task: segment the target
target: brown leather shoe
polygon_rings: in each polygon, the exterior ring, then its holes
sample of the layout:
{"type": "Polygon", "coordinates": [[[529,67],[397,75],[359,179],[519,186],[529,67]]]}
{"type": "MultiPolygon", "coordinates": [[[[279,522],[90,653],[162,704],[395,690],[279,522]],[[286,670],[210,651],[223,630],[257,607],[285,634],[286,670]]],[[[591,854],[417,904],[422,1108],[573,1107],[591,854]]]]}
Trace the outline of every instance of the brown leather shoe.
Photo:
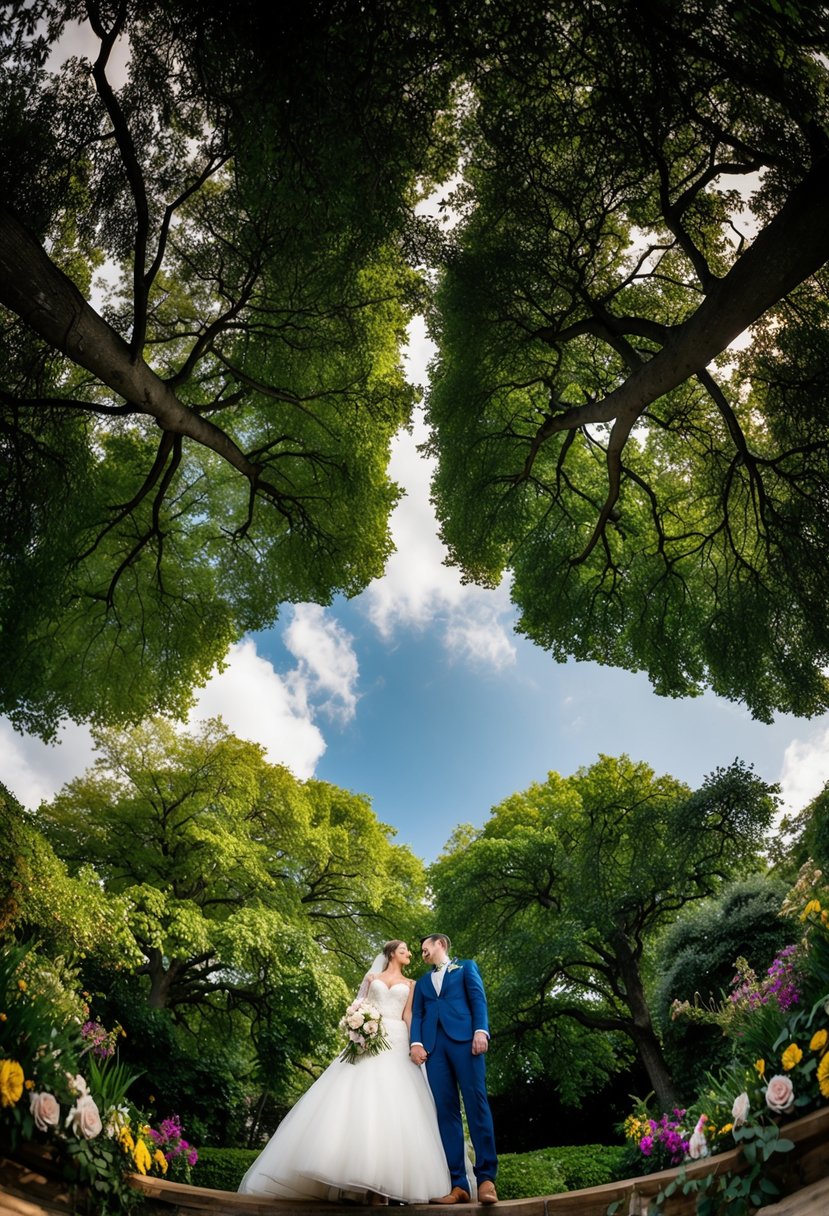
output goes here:
{"type": "Polygon", "coordinates": [[[491,1180],[484,1180],[478,1184],[478,1200],[480,1204],[487,1205],[491,1205],[498,1202],[498,1196],[494,1184],[491,1180]]]}
{"type": "Polygon", "coordinates": [[[468,1192],[459,1186],[454,1186],[449,1193],[450,1194],[437,1198],[433,1198],[428,1201],[432,1204],[441,1205],[447,1205],[470,1202],[470,1196],[468,1192]]]}

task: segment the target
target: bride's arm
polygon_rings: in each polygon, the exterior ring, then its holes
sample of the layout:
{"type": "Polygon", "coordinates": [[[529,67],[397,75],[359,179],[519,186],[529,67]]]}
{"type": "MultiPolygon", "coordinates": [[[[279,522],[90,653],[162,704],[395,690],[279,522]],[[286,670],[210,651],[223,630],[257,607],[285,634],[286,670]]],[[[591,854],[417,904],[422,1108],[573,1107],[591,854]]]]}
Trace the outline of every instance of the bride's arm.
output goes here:
{"type": "Polygon", "coordinates": [[[412,1009],[415,986],[415,982],[409,979],[409,991],[406,1003],[402,1015],[402,1017],[408,1029],[410,1029],[411,1025],[412,1009]]]}

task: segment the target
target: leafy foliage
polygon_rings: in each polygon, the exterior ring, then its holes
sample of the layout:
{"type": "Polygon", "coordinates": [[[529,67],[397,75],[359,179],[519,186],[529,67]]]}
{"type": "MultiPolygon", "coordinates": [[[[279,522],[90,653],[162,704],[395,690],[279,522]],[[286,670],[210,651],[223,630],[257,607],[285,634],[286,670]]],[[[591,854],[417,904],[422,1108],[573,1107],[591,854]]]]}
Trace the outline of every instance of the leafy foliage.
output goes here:
{"type": "Polygon", "coordinates": [[[237,1191],[242,1178],[249,1167],[257,1157],[259,1150],[232,1148],[209,1148],[201,1149],[198,1162],[193,1174],[194,1185],[218,1190],[237,1191]]]}
{"type": "Polygon", "coordinates": [[[100,897],[123,907],[134,954],[131,975],[115,976],[90,959],[85,973],[90,990],[104,994],[95,1008],[106,1020],[121,1022],[128,1034],[125,1057],[144,1074],[136,1089],[142,1102],[154,1098],[185,1117],[198,1137],[240,1139],[250,1111],[244,1099],[252,1084],[284,1101],[295,1097],[333,1050],[335,1025],[378,945],[391,936],[406,937],[422,918],[425,878],[422,863],[377,819],[367,799],[320,781],[299,782],[285,768],[267,763],[261,747],[234,737],[218,719],[191,735],[176,731],[169,722],[154,719],[131,731],[99,730],[97,763],[40,810],[36,821],[71,872],[93,865],[103,887],[100,897]]]}
{"type": "Polygon", "coordinates": [[[154,711],[182,712],[235,638],[273,622],[280,603],[354,595],[381,572],[392,545],[386,521],[400,493],[387,474],[390,439],[408,420],[415,394],[403,377],[399,350],[422,287],[405,258],[404,229],[421,180],[444,167],[446,136],[432,137],[433,119],[446,98],[450,70],[433,56],[434,18],[429,3],[309,5],[279,13],[255,0],[228,9],[212,0],[101,7],[29,0],[4,15],[0,48],[0,145],[5,203],[0,214],[0,318],[2,506],[0,616],[9,658],[0,681],[0,707],[21,726],[49,737],[64,713],[102,723],[137,721],[154,711]],[[87,56],[63,57],[61,40],[77,18],[87,56]],[[106,260],[110,269],[104,303],[90,307],[93,273],[106,260]],[[120,39],[131,51],[123,70],[111,52],[120,39]],[[30,308],[40,297],[51,300],[50,311],[30,308]]]}
{"type": "Polygon", "coordinates": [[[787,884],[764,874],[725,885],[721,893],[683,911],[675,923],[664,932],[654,952],[652,1005],[669,1064],[684,1102],[693,1099],[695,1066],[703,1058],[711,1071],[729,1062],[732,1049],[720,1026],[670,1017],[673,1003],[698,1000],[704,1007],[720,1001],[731,986],[737,958],[746,955],[756,970],[765,971],[778,951],[792,940],[792,924],[779,915],[787,884]]]}
{"type": "Polygon", "coordinates": [[[430,328],[438,347],[429,394],[430,452],[440,462],[432,487],[444,540],[464,576],[490,586],[508,574],[523,633],[553,653],[647,672],[658,694],[693,695],[706,687],[745,703],[764,721],[778,709],[814,715],[828,706],[829,629],[818,575],[829,538],[825,477],[829,447],[825,384],[827,227],[825,202],[829,148],[825,57],[829,39],[825,8],[809,1],[783,7],[774,0],[662,4],[491,4],[468,29],[469,88],[463,113],[463,179],[451,199],[461,218],[447,238],[430,328]],[[728,344],[758,321],[746,350],[732,356],[728,344]]]}
{"type": "Polygon", "coordinates": [[[593,765],[565,779],[557,774],[496,806],[480,832],[460,833],[430,870],[438,918],[462,950],[464,927],[473,924],[477,955],[488,969],[488,981],[498,1018],[495,1035],[512,1039],[563,1018],[629,1039],[642,1059],[664,1110],[676,1105],[673,1085],[652,1020],[646,989],[651,941],[687,904],[713,894],[725,879],[755,865],[775,808],[775,792],[739,761],[710,775],[695,793],[668,776],[657,777],[646,764],[603,756],[593,765]]]}

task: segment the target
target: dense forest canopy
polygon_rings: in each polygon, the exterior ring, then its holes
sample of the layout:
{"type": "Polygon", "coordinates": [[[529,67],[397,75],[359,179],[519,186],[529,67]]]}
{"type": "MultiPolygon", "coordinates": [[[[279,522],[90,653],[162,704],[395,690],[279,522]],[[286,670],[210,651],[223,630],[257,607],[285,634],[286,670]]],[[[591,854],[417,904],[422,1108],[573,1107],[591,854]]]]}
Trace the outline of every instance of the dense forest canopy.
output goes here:
{"type": "Polygon", "coordinates": [[[829,638],[822,573],[828,538],[826,259],[829,255],[826,7],[808,0],[492,3],[319,0],[275,14],[270,4],[166,0],[31,0],[0,9],[0,450],[3,459],[0,619],[5,645],[0,707],[17,725],[49,737],[63,715],[109,723],[182,710],[234,639],[273,621],[281,603],[356,594],[381,572],[391,547],[387,518],[400,493],[387,474],[390,439],[410,418],[415,395],[401,368],[407,321],[425,309],[437,347],[427,404],[431,452],[438,461],[433,491],[443,538],[465,577],[490,585],[509,573],[521,631],[554,653],[646,671],[660,694],[691,695],[708,686],[767,720],[780,709],[810,716],[829,706],[829,638]],[[454,179],[452,227],[423,219],[416,204],[439,184],[454,179]],[[80,23],[88,55],[64,58],[65,34],[80,23]],[[110,287],[102,303],[92,285],[103,267],[110,287]]]}

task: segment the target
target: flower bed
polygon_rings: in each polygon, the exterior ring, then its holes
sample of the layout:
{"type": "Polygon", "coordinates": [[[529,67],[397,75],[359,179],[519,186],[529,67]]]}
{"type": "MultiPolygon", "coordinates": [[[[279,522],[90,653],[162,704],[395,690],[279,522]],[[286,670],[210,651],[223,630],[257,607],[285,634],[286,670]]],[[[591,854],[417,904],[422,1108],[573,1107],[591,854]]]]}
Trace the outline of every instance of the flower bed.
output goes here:
{"type": "Polygon", "coordinates": [[[673,1002],[673,1017],[696,1019],[716,1026],[731,1043],[731,1063],[716,1074],[700,1070],[697,1096],[689,1107],[656,1117],[642,1101],[624,1123],[630,1161],[636,1158],[645,1174],[670,1166],[679,1166],[676,1180],[657,1190],[654,1201],[660,1211],[678,1188],[689,1195],[699,1216],[744,1216],[775,1202],[783,1189],[792,1185],[790,1176],[798,1151],[790,1130],[812,1111],[816,1125],[822,1125],[829,1094],[829,889],[820,870],[808,861],[782,905],[781,914],[799,928],[798,940],[781,950],[761,978],[743,957],[737,960],[732,989],[720,1003],[673,1002]],[[700,1170],[699,1164],[709,1158],[715,1166],[700,1170]]]}
{"type": "MultiPolygon", "coordinates": [[[[741,1147],[684,1166],[581,1190],[499,1202],[497,1211],[509,1216],[607,1216],[612,1208],[621,1216],[647,1216],[649,1205],[679,1177],[684,1167],[687,1179],[699,1181],[709,1176],[714,1179],[727,1173],[738,1174],[747,1166],[741,1147]]],[[[211,1208],[225,1212],[291,1211],[318,1212],[335,1216],[337,1205],[281,1201],[175,1184],[161,1179],[133,1175],[129,1181],[140,1193],[158,1203],[170,1204],[182,1211],[211,1208]]],[[[794,1144],[778,1177],[781,1194],[791,1194],[812,1183],[829,1176],[829,1105],[786,1124],[786,1135],[794,1144]]],[[[685,1194],[678,1188],[662,1200],[659,1216],[696,1216],[697,1197],[695,1193],[685,1194]]],[[[409,1205],[408,1211],[436,1214],[441,1209],[433,1205],[409,1205]]],[[[344,1211],[354,1211],[353,1205],[344,1211]]]]}
{"type": "Polygon", "coordinates": [[[85,994],[72,992],[70,975],[57,984],[47,969],[55,965],[39,958],[31,948],[12,945],[0,947],[0,1155],[64,1180],[70,1188],[85,1194],[85,1210],[91,1213],[126,1209],[138,1196],[125,1179],[129,1170],[188,1179],[197,1152],[184,1138],[179,1120],[173,1115],[153,1128],[149,1117],[132,1103],[127,1094],[136,1077],[118,1061],[116,1043],[123,1033],[119,1027],[109,1031],[90,1017],[85,994]]]}

